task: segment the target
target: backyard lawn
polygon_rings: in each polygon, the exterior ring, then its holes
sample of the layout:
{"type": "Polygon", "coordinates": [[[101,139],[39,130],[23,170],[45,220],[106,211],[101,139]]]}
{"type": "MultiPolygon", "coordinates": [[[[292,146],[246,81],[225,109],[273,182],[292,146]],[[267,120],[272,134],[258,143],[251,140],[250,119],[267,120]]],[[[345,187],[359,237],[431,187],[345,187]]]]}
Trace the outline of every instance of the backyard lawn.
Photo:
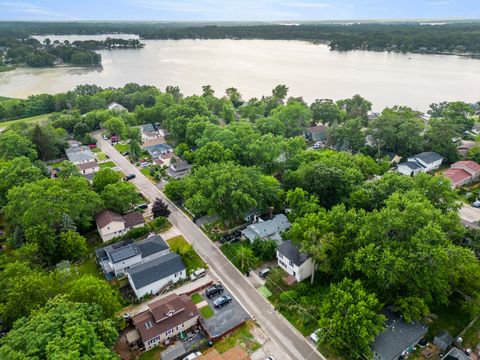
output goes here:
{"type": "Polygon", "coordinates": [[[191,299],[194,304],[198,304],[199,303],[204,300],[203,299],[202,296],[198,293],[196,293],[191,296],[191,299]]]}
{"type": "Polygon", "coordinates": [[[75,265],[77,271],[79,276],[88,275],[93,275],[99,278],[104,279],[104,277],[96,262],[95,263],[95,258],[93,255],[78,265],[75,265]]]}
{"type": "Polygon", "coordinates": [[[189,243],[185,240],[183,236],[180,235],[167,240],[168,245],[170,246],[171,250],[177,253],[181,256],[184,263],[187,268],[187,273],[190,274],[194,271],[200,268],[206,268],[207,266],[189,243]]]}
{"type": "MultiPolygon", "coordinates": [[[[31,117],[13,120],[2,122],[0,122],[0,128],[5,128],[13,124],[13,123],[22,122],[33,123],[48,120],[49,116],[53,114],[54,113],[48,113],[50,114],[45,114],[31,117]]],[[[6,100],[4,101],[8,101],[10,100],[6,100]]]]}
{"type": "Polygon", "coordinates": [[[207,305],[201,308],[200,307],[200,312],[201,316],[205,319],[207,319],[213,316],[214,315],[214,311],[213,310],[210,306],[211,305],[207,305]]]}
{"type": "Polygon", "coordinates": [[[429,327],[426,339],[432,342],[434,337],[439,331],[444,330],[448,331],[452,337],[456,337],[462,332],[472,319],[470,315],[462,310],[461,305],[458,301],[452,300],[449,305],[438,305],[431,308],[431,313],[435,314],[438,318],[433,321],[433,323],[428,325],[429,327]]]}
{"type": "Polygon", "coordinates": [[[215,344],[214,346],[219,353],[223,353],[236,346],[239,345],[243,348],[250,353],[256,350],[262,346],[255,340],[255,339],[250,330],[253,326],[257,326],[252,322],[248,321],[241,327],[234,332],[228,335],[215,344]]]}

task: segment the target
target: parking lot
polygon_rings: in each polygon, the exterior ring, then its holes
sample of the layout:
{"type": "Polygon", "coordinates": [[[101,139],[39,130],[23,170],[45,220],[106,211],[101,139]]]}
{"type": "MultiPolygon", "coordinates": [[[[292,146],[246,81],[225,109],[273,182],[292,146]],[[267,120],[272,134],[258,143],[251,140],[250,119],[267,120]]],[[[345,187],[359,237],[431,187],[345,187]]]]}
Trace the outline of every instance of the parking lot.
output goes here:
{"type": "Polygon", "coordinates": [[[225,289],[224,292],[215,296],[211,299],[207,298],[202,292],[202,296],[208,303],[214,312],[214,315],[208,319],[201,319],[202,324],[210,337],[215,338],[223,335],[242,324],[247,320],[251,319],[249,315],[236,299],[225,289]],[[228,295],[232,297],[232,301],[221,308],[218,309],[213,306],[213,301],[221,295],[228,295]]]}

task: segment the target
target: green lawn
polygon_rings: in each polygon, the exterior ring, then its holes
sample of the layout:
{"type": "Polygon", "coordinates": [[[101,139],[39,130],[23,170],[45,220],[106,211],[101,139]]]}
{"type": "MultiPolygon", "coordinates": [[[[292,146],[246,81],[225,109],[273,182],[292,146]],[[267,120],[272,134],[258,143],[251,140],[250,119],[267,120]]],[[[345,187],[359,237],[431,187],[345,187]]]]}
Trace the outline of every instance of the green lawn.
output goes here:
{"type": "Polygon", "coordinates": [[[201,316],[205,319],[207,319],[213,316],[214,315],[214,311],[213,310],[210,306],[211,305],[207,305],[201,308],[200,307],[200,312],[201,316]]]}
{"type": "Polygon", "coordinates": [[[48,113],[50,114],[45,114],[26,118],[13,120],[2,122],[0,122],[0,128],[5,128],[13,124],[14,123],[21,122],[32,123],[44,121],[48,120],[49,116],[53,114],[54,113],[48,113]]]}
{"type": "Polygon", "coordinates": [[[130,146],[128,145],[130,144],[121,144],[117,143],[119,144],[115,144],[114,147],[116,150],[122,153],[126,151],[129,151],[130,146]]]}
{"type": "Polygon", "coordinates": [[[109,162],[101,163],[100,162],[99,167],[100,169],[107,168],[112,168],[116,167],[116,164],[112,161],[107,161],[109,162]]]}
{"type": "Polygon", "coordinates": [[[177,253],[181,256],[184,263],[187,268],[187,273],[190,274],[194,271],[200,268],[206,268],[207,266],[189,243],[185,240],[183,236],[179,235],[166,241],[170,247],[172,251],[177,253]]]}
{"type": "Polygon", "coordinates": [[[107,160],[107,157],[105,153],[101,152],[97,152],[96,154],[98,162],[99,161],[103,161],[107,160]]]}
{"type": "Polygon", "coordinates": [[[262,346],[255,340],[254,336],[250,333],[250,329],[254,326],[257,326],[253,322],[249,321],[234,332],[228,335],[215,344],[214,348],[216,348],[218,352],[223,353],[234,347],[238,345],[242,346],[246,351],[250,353],[256,350],[262,346]]]}
{"type": "Polygon", "coordinates": [[[453,300],[449,305],[438,305],[431,308],[431,313],[435,314],[438,318],[431,324],[429,326],[428,332],[426,337],[428,341],[433,341],[434,336],[441,330],[445,330],[449,332],[451,336],[456,337],[469,324],[472,319],[470,315],[462,310],[460,302],[453,300]]]}
{"type": "Polygon", "coordinates": [[[97,265],[95,261],[95,257],[92,255],[87,259],[85,260],[80,264],[76,266],[78,273],[81,276],[89,274],[89,275],[93,275],[101,279],[105,279],[100,269],[97,265]]]}
{"type": "Polygon", "coordinates": [[[160,354],[164,349],[159,347],[155,347],[155,348],[141,354],[139,358],[139,360],[156,360],[160,359],[160,354]]]}
{"type": "Polygon", "coordinates": [[[197,304],[204,300],[203,299],[199,293],[196,293],[191,296],[191,298],[193,303],[196,304],[197,304]]]}
{"type": "Polygon", "coordinates": [[[262,286],[258,289],[261,294],[266,298],[268,298],[272,296],[272,294],[268,288],[264,286],[262,286]]]}

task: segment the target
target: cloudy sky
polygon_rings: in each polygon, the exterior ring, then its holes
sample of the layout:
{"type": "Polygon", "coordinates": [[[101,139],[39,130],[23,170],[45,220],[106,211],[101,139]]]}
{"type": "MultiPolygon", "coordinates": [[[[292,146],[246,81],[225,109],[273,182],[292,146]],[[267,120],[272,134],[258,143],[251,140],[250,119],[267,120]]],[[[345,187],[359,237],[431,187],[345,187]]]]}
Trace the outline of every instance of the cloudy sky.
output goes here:
{"type": "Polygon", "coordinates": [[[480,18],[480,0],[319,0],[302,0],[298,1],[288,0],[80,0],[32,0],[26,1],[0,0],[0,20],[152,20],[173,21],[186,20],[231,21],[288,20],[380,19],[435,18],[480,18]]]}

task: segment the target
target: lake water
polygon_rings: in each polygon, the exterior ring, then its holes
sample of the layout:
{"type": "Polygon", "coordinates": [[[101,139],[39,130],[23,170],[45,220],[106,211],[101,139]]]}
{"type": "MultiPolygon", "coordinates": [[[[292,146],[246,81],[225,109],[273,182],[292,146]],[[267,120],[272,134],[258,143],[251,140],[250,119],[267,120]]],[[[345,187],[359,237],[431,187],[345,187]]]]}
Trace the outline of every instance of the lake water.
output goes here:
{"type": "MultiPolygon", "coordinates": [[[[425,111],[432,102],[460,100],[471,102],[480,101],[480,60],[453,56],[406,54],[358,51],[346,52],[332,52],[327,46],[298,41],[242,40],[147,40],[145,48],[138,50],[110,50],[100,51],[104,67],[96,69],[70,68],[58,68],[40,69],[22,68],[0,74],[0,96],[25,97],[32,94],[61,92],[73,89],[77,84],[96,84],[103,87],[118,87],[130,82],[153,85],[163,89],[168,85],[178,85],[185,95],[201,93],[201,85],[211,84],[219,96],[225,89],[232,86],[238,88],[245,98],[256,97],[270,94],[272,88],[278,84],[286,84],[290,89],[289,96],[303,96],[306,101],[310,102],[317,98],[341,99],[360,94],[372,102],[376,111],[397,104],[410,106],[415,109],[425,111]]],[[[68,39],[73,40],[80,38],[76,36],[68,39]]]]}

